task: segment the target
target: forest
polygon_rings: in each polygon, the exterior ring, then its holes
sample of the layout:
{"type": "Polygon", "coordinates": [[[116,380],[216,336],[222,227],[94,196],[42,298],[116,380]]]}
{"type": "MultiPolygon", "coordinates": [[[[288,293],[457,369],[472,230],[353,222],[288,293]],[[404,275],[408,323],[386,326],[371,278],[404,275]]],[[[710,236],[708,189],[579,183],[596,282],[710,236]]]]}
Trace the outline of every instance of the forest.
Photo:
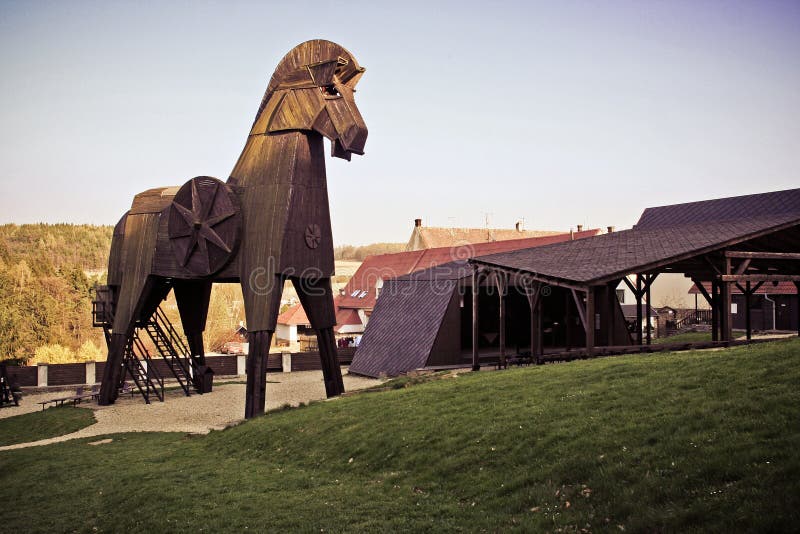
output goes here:
{"type": "MultiPolygon", "coordinates": [[[[92,287],[104,284],[113,228],[107,225],[43,224],[0,224],[0,359],[20,363],[62,363],[87,360],[102,360],[107,355],[101,329],[92,328],[91,315],[92,287]]],[[[219,351],[226,341],[233,340],[234,331],[244,319],[241,291],[237,284],[216,284],[213,289],[204,341],[208,351],[219,351]]],[[[365,246],[338,246],[335,250],[336,259],[360,261],[368,255],[402,251],[405,245],[398,243],[379,243],[365,246]]],[[[181,324],[174,298],[172,294],[161,306],[175,325],[181,324]]]]}

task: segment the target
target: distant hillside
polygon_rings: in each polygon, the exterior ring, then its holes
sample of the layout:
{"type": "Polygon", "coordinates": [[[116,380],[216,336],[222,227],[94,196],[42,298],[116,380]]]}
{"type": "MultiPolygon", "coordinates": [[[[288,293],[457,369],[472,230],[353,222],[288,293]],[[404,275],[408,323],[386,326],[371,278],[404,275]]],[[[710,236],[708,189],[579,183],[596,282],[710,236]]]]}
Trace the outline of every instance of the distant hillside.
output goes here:
{"type": "Polygon", "coordinates": [[[12,224],[0,225],[0,264],[13,265],[24,259],[32,267],[37,258],[45,258],[54,268],[59,269],[67,265],[75,266],[88,271],[102,270],[106,269],[113,230],[113,226],[78,225],[68,224],[12,224]]]}

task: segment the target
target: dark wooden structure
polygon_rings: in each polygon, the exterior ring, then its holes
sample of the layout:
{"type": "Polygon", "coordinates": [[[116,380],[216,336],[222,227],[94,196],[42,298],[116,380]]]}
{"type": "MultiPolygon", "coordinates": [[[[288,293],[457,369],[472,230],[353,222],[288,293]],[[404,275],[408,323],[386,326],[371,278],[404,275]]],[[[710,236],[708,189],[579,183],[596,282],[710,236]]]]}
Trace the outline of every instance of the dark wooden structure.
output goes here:
{"type": "MultiPolygon", "coordinates": [[[[618,345],[618,302],[614,289],[623,281],[636,296],[637,324],[642,324],[642,315],[650,316],[650,287],[660,273],[683,273],[695,282],[712,309],[712,340],[728,343],[732,341],[731,288],[734,284],[747,297],[763,284],[783,281],[800,283],[800,189],[766,193],[646,209],[633,229],[603,235],[583,240],[471,259],[474,282],[483,277],[494,277],[500,280],[517,279],[519,284],[533,288],[530,306],[532,331],[531,350],[535,358],[542,355],[542,332],[537,327],[541,314],[536,296],[546,288],[568,290],[572,294],[584,333],[585,355],[592,356],[598,346],[611,347],[618,345]],[[705,290],[704,281],[712,288],[710,292],[705,290]]],[[[650,329],[638,329],[633,345],[651,344],[650,329]]],[[[473,339],[479,340],[479,305],[473,300],[473,339]]],[[[477,341],[473,346],[473,366],[477,369],[480,365],[477,341]]],[[[499,321],[504,321],[503,303],[500,299],[499,321]]],[[[505,349],[501,338],[501,358],[505,349]]]]}
{"type": "Polygon", "coordinates": [[[18,387],[16,384],[12,384],[9,376],[7,372],[6,363],[0,363],[0,407],[13,403],[15,406],[19,406],[19,399],[22,397],[18,387]]]}
{"type": "Polygon", "coordinates": [[[124,367],[126,348],[131,344],[137,324],[147,322],[169,291],[174,290],[189,350],[197,366],[204,363],[203,337],[212,282],[240,283],[243,289],[249,341],[245,418],[264,412],[267,357],[285,280],[291,280],[318,336],[326,393],[332,397],[344,391],[333,332],[335,317],[330,277],[335,274],[322,137],[330,139],[333,156],[349,160],[352,153],[362,154],[368,131],[354,101],[354,88],[364,71],[349,52],[335,43],[313,39],[294,48],[281,60],[270,81],[243,150],[226,183],[211,177],[195,177],[180,187],[150,189],[136,196],[130,209],[115,228],[110,257],[108,283],[112,293],[113,325],[109,339],[109,355],[103,378],[99,403],[114,403],[124,367]]]}

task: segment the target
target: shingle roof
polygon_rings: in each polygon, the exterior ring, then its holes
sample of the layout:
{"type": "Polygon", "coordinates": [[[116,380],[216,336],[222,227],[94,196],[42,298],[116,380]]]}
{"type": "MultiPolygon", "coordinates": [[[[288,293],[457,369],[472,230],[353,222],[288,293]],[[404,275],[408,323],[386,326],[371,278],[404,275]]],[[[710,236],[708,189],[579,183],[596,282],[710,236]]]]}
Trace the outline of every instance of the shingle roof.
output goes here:
{"type": "Polygon", "coordinates": [[[645,209],[634,228],[639,229],[651,229],[679,225],[707,223],[711,222],[716,223],[735,220],[745,217],[758,218],[797,214],[800,203],[800,189],[792,189],[779,191],[693,202],[645,209]]]}
{"type": "Polygon", "coordinates": [[[648,209],[633,229],[598,236],[584,240],[479,257],[473,261],[536,274],[543,278],[583,284],[601,282],[712,250],[768,232],[800,223],[800,189],[648,209]],[[770,211],[771,202],[775,211],[770,211]]]}
{"type": "MultiPolygon", "coordinates": [[[[785,295],[792,295],[797,294],[797,289],[793,282],[785,282],[779,282],[775,285],[768,283],[763,284],[756,292],[756,294],[785,295]]],[[[687,293],[692,294],[701,294],[695,283],[694,283],[687,293]]],[[[732,285],[731,291],[735,294],[743,294],[736,285],[732,285]]],[[[710,295],[711,290],[711,283],[703,283],[703,286],[710,295]]]]}
{"type": "Polygon", "coordinates": [[[364,335],[351,363],[349,372],[372,377],[391,376],[424,367],[431,352],[457,281],[453,280],[443,280],[435,285],[404,280],[387,280],[382,291],[389,292],[387,296],[379,298],[364,335]]]}
{"type": "Polygon", "coordinates": [[[570,234],[568,233],[549,236],[449,247],[380,255],[367,257],[348,283],[344,289],[344,295],[337,297],[336,302],[338,307],[372,309],[375,305],[376,297],[375,288],[378,281],[394,278],[458,260],[462,260],[479,255],[489,254],[539,246],[576,239],[583,239],[600,234],[598,228],[570,234]]]}
{"type": "MultiPolygon", "coordinates": [[[[636,304],[620,304],[624,317],[628,318],[637,316],[636,304]]],[[[659,317],[659,313],[655,309],[651,307],[651,317],[659,317]]],[[[646,304],[641,304],[642,312],[642,316],[646,318],[646,304]]]]}

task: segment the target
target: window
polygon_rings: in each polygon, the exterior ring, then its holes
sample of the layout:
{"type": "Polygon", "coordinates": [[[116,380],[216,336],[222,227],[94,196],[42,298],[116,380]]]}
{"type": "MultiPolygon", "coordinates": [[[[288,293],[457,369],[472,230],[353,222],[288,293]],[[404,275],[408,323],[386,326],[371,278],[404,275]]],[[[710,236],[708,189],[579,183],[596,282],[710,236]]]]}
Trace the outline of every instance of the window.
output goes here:
{"type": "Polygon", "coordinates": [[[625,304],[625,290],[623,289],[616,289],[616,293],[618,300],[621,304],[625,304]]]}

